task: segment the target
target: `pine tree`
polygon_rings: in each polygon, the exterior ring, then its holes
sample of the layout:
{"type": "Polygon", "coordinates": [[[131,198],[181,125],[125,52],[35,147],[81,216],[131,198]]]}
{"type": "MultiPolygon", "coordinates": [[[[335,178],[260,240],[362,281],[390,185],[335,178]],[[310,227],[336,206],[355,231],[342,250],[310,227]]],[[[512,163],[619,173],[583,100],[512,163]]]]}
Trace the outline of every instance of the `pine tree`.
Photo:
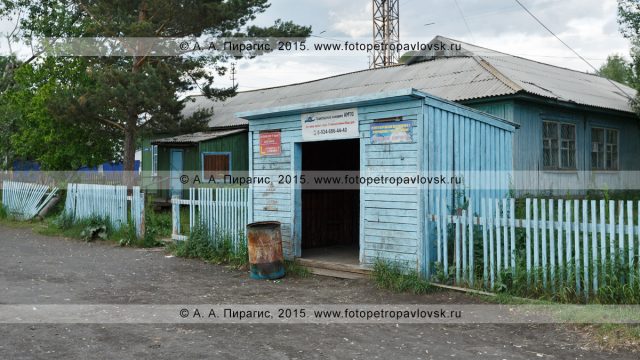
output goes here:
{"type": "MultiPolygon", "coordinates": [[[[203,128],[211,112],[201,111],[186,119],[181,113],[187,99],[180,95],[198,88],[208,97],[222,100],[235,94],[236,88],[217,88],[214,84],[215,77],[224,75],[227,70],[223,63],[233,55],[213,53],[209,55],[161,57],[146,56],[122,57],[105,56],[85,58],[86,72],[90,80],[73,87],[74,91],[58,91],[51,109],[59,116],[75,122],[91,122],[98,126],[117,130],[123,139],[121,143],[125,170],[133,171],[137,137],[144,131],[181,132],[203,128]]],[[[304,38],[310,34],[312,28],[280,21],[269,27],[258,27],[247,25],[270,6],[267,0],[54,0],[43,1],[21,0],[1,0],[0,17],[9,18],[22,13],[21,27],[26,36],[63,38],[78,37],[161,37],[198,38],[202,36],[271,36],[304,38]]]]}

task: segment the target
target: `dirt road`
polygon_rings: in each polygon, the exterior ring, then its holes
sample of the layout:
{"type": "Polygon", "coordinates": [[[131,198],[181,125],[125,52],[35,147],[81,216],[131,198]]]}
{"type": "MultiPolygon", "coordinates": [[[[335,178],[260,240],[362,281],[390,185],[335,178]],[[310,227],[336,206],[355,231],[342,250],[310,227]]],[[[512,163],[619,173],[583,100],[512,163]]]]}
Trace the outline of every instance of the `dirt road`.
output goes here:
{"type": "MultiPolygon", "coordinates": [[[[202,359],[207,358],[230,359],[562,359],[637,359],[637,354],[615,354],[589,350],[580,336],[556,326],[486,325],[308,325],[261,324],[257,325],[65,325],[14,325],[0,324],[0,359],[61,359],[94,358],[136,359],[143,358],[202,359]]],[[[378,290],[369,282],[316,277],[305,279],[285,279],[279,282],[251,281],[245,273],[196,261],[165,257],[163,252],[119,248],[108,243],[87,244],[79,241],[39,236],[26,229],[0,227],[0,304],[351,304],[450,304],[475,303],[479,300],[461,294],[445,292],[422,296],[395,294],[378,290]]]]}

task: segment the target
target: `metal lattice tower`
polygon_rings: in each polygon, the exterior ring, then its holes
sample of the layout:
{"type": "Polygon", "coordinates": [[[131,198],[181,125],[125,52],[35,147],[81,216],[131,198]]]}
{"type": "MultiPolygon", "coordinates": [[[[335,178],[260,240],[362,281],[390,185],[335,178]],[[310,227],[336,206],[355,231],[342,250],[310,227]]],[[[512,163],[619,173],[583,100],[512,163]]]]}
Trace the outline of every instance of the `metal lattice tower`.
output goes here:
{"type": "Polygon", "coordinates": [[[399,57],[398,52],[390,50],[388,47],[389,44],[397,44],[399,40],[399,0],[373,0],[373,39],[374,47],[380,47],[378,50],[374,49],[373,54],[373,58],[370,67],[375,68],[390,66],[398,63],[399,57]],[[381,47],[386,46],[386,49],[381,47]]]}

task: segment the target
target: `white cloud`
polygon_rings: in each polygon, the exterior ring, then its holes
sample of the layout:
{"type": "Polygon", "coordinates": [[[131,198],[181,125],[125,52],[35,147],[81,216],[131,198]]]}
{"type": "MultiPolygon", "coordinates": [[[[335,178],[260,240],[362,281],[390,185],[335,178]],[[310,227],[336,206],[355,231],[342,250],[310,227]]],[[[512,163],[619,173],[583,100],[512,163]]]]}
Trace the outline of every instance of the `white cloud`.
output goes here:
{"type": "MultiPolygon", "coordinates": [[[[431,40],[437,34],[473,43],[485,47],[555,65],[583,71],[592,70],[552,36],[511,0],[458,0],[473,35],[468,31],[458,10],[450,1],[436,0],[401,0],[401,37],[402,41],[417,40],[425,42],[431,40]],[[426,23],[436,23],[425,27],[426,23]]],[[[596,67],[600,66],[609,54],[618,53],[625,55],[629,54],[629,42],[618,33],[616,0],[528,0],[524,2],[534,14],[596,67]]],[[[257,18],[257,24],[266,25],[279,18],[313,26],[315,35],[325,30],[322,37],[358,40],[369,42],[371,38],[371,0],[271,0],[272,6],[257,18]]],[[[243,90],[300,82],[367,68],[367,54],[346,53],[340,56],[283,56],[269,55],[239,62],[237,78],[243,90]]],[[[220,84],[231,84],[228,75],[218,80],[220,84]]],[[[0,22],[0,29],[8,28],[9,24],[0,22]]]]}

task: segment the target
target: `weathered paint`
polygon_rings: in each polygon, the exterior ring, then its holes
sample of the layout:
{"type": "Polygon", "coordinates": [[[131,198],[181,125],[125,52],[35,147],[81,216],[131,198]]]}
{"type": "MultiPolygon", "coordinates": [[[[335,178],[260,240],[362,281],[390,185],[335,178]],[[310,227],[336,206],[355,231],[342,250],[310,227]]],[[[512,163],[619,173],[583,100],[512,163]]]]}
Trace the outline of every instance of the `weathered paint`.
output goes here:
{"type": "Polygon", "coordinates": [[[114,228],[120,228],[127,225],[130,221],[135,228],[138,236],[143,238],[144,234],[144,195],[137,186],[132,188],[132,194],[129,198],[126,186],[112,185],[82,184],[76,184],[68,183],[64,213],[75,221],[83,220],[98,217],[109,221],[114,228]],[[128,205],[129,200],[131,204],[129,209],[128,205]]]}
{"type": "Polygon", "coordinates": [[[282,247],[282,242],[281,227],[279,222],[268,221],[270,222],[258,222],[247,225],[248,253],[249,251],[250,275],[252,279],[269,279],[271,280],[280,278],[285,275],[284,262],[282,247]]]}
{"type": "Polygon", "coordinates": [[[29,220],[36,216],[49,202],[56,194],[58,190],[57,186],[52,189],[48,186],[39,184],[9,181],[2,182],[2,205],[9,214],[21,220],[29,220]]]}
{"type": "MultiPolygon", "coordinates": [[[[231,163],[230,166],[231,172],[246,172],[249,167],[248,140],[247,133],[243,132],[194,144],[187,146],[171,145],[167,144],[158,146],[158,173],[166,175],[170,170],[170,153],[172,149],[181,149],[183,152],[183,166],[182,171],[189,172],[197,172],[203,170],[202,155],[207,154],[223,153],[230,154],[231,163]]],[[[168,189],[170,183],[169,179],[159,177],[154,178],[151,173],[152,162],[151,151],[151,139],[144,139],[143,144],[143,160],[142,164],[143,174],[143,186],[147,192],[159,199],[169,200],[171,195],[168,189]]],[[[181,197],[188,197],[186,191],[182,191],[181,197]]],[[[165,135],[153,137],[153,139],[168,137],[165,135]]]]}
{"type": "MultiPolygon", "coordinates": [[[[241,114],[249,120],[251,151],[250,173],[255,177],[274,171],[296,175],[301,171],[302,142],[300,114],[311,111],[341,109],[357,107],[359,120],[360,146],[360,173],[365,174],[370,171],[391,173],[404,172],[420,173],[465,172],[480,170],[511,171],[511,159],[513,124],[495,117],[415,91],[404,91],[387,94],[378,94],[241,114]],[[370,125],[375,119],[396,118],[414,122],[414,143],[370,144],[370,125]],[[259,131],[281,130],[282,154],[277,157],[262,157],[259,151],[259,131]]],[[[426,264],[435,259],[435,231],[426,227],[425,214],[433,209],[437,194],[447,200],[446,207],[453,207],[454,188],[430,190],[415,188],[369,187],[360,188],[360,260],[363,265],[371,265],[377,258],[404,262],[414,268],[425,271],[429,268],[426,264]]],[[[254,221],[278,221],[282,223],[283,250],[286,258],[300,257],[301,239],[300,190],[292,186],[273,186],[269,187],[252,187],[251,209],[254,221]]],[[[492,184],[468,184],[472,187],[493,185],[492,190],[475,190],[484,196],[502,196],[508,189],[508,178],[503,173],[496,173],[496,178],[486,177],[492,184]]]]}
{"type": "Polygon", "coordinates": [[[640,144],[637,140],[640,136],[640,123],[637,117],[630,114],[600,109],[594,109],[557,103],[528,96],[523,96],[508,100],[496,99],[464,102],[469,106],[516,123],[521,127],[513,135],[513,166],[515,172],[526,171],[522,176],[516,176],[513,181],[519,195],[532,194],[541,192],[548,193],[550,189],[558,189],[558,195],[585,192],[578,190],[567,191],[566,189],[580,187],[587,190],[592,183],[607,184],[609,188],[625,188],[622,171],[640,171],[640,144]],[[576,125],[576,170],[555,171],[543,169],[542,125],[544,120],[558,121],[576,125]],[[592,126],[619,130],[619,171],[600,171],[591,169],[591,130],[592,126]]]}
{"type": "MultiPolygon", "coordinates": [[[[445,274],[452,265],[461,276],[456,276],[455,283],[461,286],[472,284],[474,279],[482,278],[485,289],[494,291],[496,282],[502,271],[509,271],[516,277],[518,271],[525,271],[529,284],[555,292],[558,285],[564,287],[575,287],[578,296],[582,291],[585,298],[592,294],[597,294],[600,287],[609,285],[611,281],[620,282],[630,285],[640,273],[640,265],[634,259],[640,255],[635,250],[640,247],[640,226],[635,222],[640,216],[640,203],[629,201],[609,202],[609,224],[606,223],[606,204],[604,200],[550,200],[531,198],[525,199],[526,211],[524,218],[515,219],[515,199],[484,199],[473,199],[483,204],[481,213],[471,216],[464,212],[454,215],[440,209],[427,216],[428,222],[435,222],[438,235],[448,239],[447,225],[456,223],[454,251],[456,256],[450,258],[451,262],[443,261],[445,274]],[[473,267],[473,240],[459,235],[466,225],[470,234],[477,232],[482,234],[480,266],[473,267]],[[603,276],[599,273],[615,265],[619,260],[624,266],[619,269],[624,276],[616,277],[603,276]],[[510,244],[503,263],[499,260],[502,254],[498,245],[501,233],[505,244],[510,244]],[[516,228],[524,228],[525,244],[520,243],[516,249],[516,228]],[[526,268],[516,268],[518,263],[526,263],[526,268]],[[465,260],[469,260],[470,267],[465,266],[465,260]],[[566,247],[562,244],[566,234],[566,247]],[[556,253],[556,234],[558,239],[556,253]]],[[[446,252],[446,244],[440,241],[438,254],[446,252]]]]}
{"type": "Polygon", "coordinates": [[[243,246],[242,241],[245,237],[245,229],[249,221],[249,208],[248,204],[249,194],[248,188],[188,188],[188,197],[184,199],[176,196],[172,198],[172,239],[178,241],[186,240],[188,236],[182,235],[180,206],[187,206],[189,215],[189,231],[198,223],[207,228],[213,240],[231,239],[233,247],[243,246]]]}

